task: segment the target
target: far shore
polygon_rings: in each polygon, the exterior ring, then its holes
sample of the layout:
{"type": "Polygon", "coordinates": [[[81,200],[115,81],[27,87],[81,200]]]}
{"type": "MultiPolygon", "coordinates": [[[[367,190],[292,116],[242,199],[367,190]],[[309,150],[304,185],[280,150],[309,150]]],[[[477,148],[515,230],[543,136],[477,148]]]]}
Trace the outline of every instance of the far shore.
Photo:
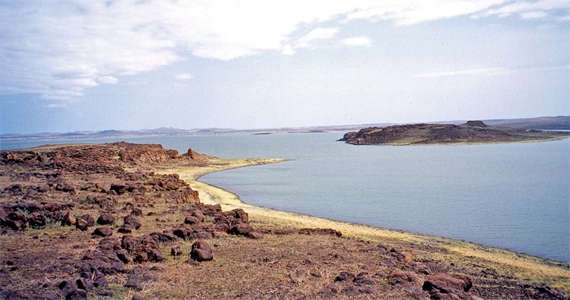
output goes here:
{"type": "Polygon", "coordinates": [[[287,159],[230,159],[210,158],[210,163],[203,167],[176,167],[160,170],[159,173],[176,173],[194,189],[199,191],[200,201],[206,204],[220,204],[225,211],[238,208],[244,209],[249,215],[252,222],[262,228],[272,229],[329,228],[342,232],[345,237],[366,241],[420,244],[448,249],[450,255],[440,258],[444,260],[451,260],[461,263],[463,257],[477,258],[481,263],[494,267],[520,279],[531,279],[540,282],[550,282],[553,286],[570,292],[570,265],[564,263],[515,252],[442,237],[432,236],[338,221],[296,213],[283,211],[251,205],[240,200],[239,196],[227,190],[198,181],[201,176],[214,172],[237,168],[283,162],[287,159]]]}

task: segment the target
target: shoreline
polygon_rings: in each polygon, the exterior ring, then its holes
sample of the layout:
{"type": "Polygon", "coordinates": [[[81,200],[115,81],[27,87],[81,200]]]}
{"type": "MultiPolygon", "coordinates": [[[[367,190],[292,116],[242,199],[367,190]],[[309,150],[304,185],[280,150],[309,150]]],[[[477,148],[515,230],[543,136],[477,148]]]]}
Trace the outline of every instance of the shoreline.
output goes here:
{"type": "MultiPolygon", "coordinates": [[[[289,161],[285,159],[225,159],[213,158],[213,166],[193,168],[183,167],[177,167],[163,171],[167,173],[176,173],[194,189],[199,192],[201,202],[205,204],[220,204],[223,210],[229,210],[240,208],[244,210],[249,214],[251,222],[263,228],[270,229],[330,228],[342,232],[343,236],[365,241],[428,245],[429,247],[442,248],[450,252],[441,259],[461,262],[462,258],[469,257],[480,260],[484,263],[504,269],[508,273],[518,278],[542,281],[551,281],[556,278],[557,286],[565,290],[570,290],[570,264],[554,260],[494,247],[442,237],[408,232],[401,230],[389,229],[330,219],[251,205],[242,201],[236,193],[199,181],[202,176],[214,172],[244,167],[289,161]]],[[[442,254],[433,254],[437,257],[442,254]]]]}

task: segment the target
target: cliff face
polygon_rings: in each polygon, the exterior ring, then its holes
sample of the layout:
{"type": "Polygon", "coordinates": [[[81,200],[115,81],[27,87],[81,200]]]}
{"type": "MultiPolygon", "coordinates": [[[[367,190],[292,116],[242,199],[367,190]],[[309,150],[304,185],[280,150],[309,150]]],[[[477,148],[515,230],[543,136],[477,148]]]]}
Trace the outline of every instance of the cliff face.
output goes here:
{"type": "Polygon", "coordinates": [[[375,127],[365,128],[355,132],[348,132],[338,141],[344,141],[350,144],[359,145],[384,144],[402,145],[421,144],[458,143],[512,142],[530,140],[548,139],[560,135],[556,133],[550,133],[546,134],[539,131],[489,126],[481,121],[469,121],[463,125],[443,124],[419,124],[397,125],[385,127],[375,127]]]}

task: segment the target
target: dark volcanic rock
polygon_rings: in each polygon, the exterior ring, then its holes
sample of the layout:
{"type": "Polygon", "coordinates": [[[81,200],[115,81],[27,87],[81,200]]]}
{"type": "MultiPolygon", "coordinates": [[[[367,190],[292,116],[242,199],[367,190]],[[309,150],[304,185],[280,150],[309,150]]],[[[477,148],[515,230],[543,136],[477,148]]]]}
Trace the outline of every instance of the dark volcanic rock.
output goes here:
{"type": "Polygon", "coordinates": [[[113,215],[105,213],[104,213],[100,215],[97,220],[97,224],[104,225],[109,225],[114,223],[115,219],[115,218],[113,215]]]}
{"type": "Polygon", "coordinates": [[[240,223],[232,227],[230,231],[231,234],[240,235],[246,235],[251,232],[253,231],[252,225],[240,223]]]}
{"type": "Polygon", "coordinates": [[[61,225],[66,225],[68,226],[75,225],[76,221],[76,219],[73,215],[71,211],[68,211],[64,216],[61,223],[63,224],[61,225]]]}
{"type": "Polygon", "coordinates": [[[77,218],[78,219],[82,219],[86,221],[88,226],[90,227],[95,225],[95,219],[90,215],[88,213],[77,218]]]}
{"type": "Polygon", "coordinates": [[[76,228],[82,231],[86,231],[88,228],[88,223],[85,219],[81,218],[77,218],[75,224],[76,228]]]}
{"type": "Polygon", "coordinates": [[[94,232],[92,234],[96,236],[106,237],[111,236],[113,232],[112,228],[105,226],[104,227],[100,227],[96,228],[94,232]]]}
{"type": "Polygon", "coordinates": [[[142,226],[142,224],[139,220],[139,219],[132,215],[128,215],[123,218],[124,224],[124,225],[128,225],[137,230],[142,226]]]}
{"type": "Polygon", "coordinates": [[[111,184],[110,189],[110,191],[116,193],[117,195],[121,195],[127,192],[128,192],[128,186],[127,186],[123,184],[111,184]]]}
{"type": "Polygon", "coordinates": [[[196,224],[200,222],[199,219],[193,216],[187,216],[184,221],[185,224],[189,224],[191,225],[196,224]]]}
{"type": "Polygon", "coordinates": [[[213,254],[211,249],[209,245],[206,241],[202,240],[198,240],[192,244],[192,248],[190,254],[191,259],[201,262],[202,261],[208,261],[213,259],[213,254]]]}
{"type": "Polygon", "coordinates": [[[205,221],[204,220],[205,217],[201,210],[197,209],[196,209],[191,212],[191,216],[192,216],[198,219],[199,222],[205,221]]]}
{"type": "Polygon", "coordinates": [[[46,226],[47,222],[47,220],[45,216],[39,212],[34,212],[26,217],[27,220],[30,226],[34,228],[41,228],[46,226]]]}
{"type": "Polygon", "coordinates": [[[142,290],[142,288],[141,284],[139,280],[136,276],[132,275],[128,277],[127,281],[124,286],[128,288],[134,289],[137,290],[142,290]]]}
{"type": "Polygon", "coordinates": [[[423,284],[422,289],[429,292],[432,299],[446,299],[467,298],[467,292],[471,289],[472,285],[470,278],[464,275],[454,275],[443,273],[436,273],[438,274],[431,275],[427,277],[423,284]]]}

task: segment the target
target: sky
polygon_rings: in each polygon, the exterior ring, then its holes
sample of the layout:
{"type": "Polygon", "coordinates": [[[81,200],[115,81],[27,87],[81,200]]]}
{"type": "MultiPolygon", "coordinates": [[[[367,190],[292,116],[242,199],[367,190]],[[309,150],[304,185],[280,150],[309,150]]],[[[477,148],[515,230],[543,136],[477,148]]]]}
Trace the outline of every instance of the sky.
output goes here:
{"type": "Polygon", "coordinates": [[[71,131],[117,129],[130,130],[164,127],[185,128],[269,128],[348,124],[532,117],[552,115],[570,115],[570,1],[440,0],[343,0],[233,1],[117,0],[97,1],[63,0],[0,0],[0,133],[67,132],[71,131]]]}

